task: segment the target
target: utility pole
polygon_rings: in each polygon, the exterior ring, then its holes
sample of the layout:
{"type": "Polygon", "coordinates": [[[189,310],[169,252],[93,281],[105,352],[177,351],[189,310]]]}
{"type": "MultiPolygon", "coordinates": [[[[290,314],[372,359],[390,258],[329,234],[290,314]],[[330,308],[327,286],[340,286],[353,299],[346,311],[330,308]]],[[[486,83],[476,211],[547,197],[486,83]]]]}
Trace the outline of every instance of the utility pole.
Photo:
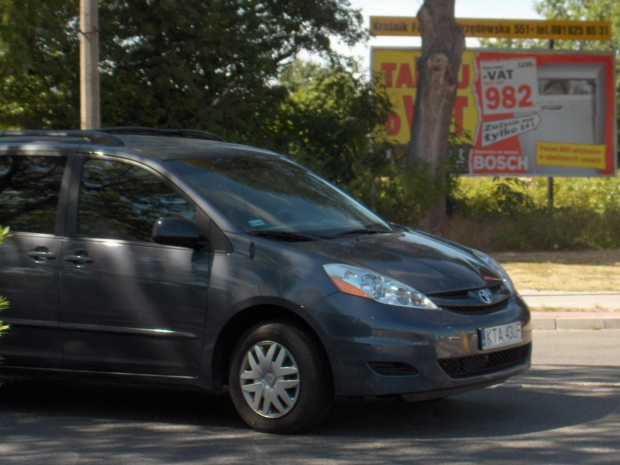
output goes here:
{"type": "Polygon", "coordinates": [[[98,19],[98,7],[97,0],[80,0],[80,125],[81,129],[96,129],[100,128],[100,97],[98,64],[99,60],[98,19]]]}

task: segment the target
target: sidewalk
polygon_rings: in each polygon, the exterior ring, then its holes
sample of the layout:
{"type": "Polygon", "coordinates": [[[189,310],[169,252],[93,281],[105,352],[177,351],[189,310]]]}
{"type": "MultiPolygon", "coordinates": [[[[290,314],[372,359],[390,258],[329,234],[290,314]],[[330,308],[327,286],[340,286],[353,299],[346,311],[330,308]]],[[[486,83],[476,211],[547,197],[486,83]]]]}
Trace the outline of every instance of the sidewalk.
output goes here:
{"type": "Polygon", "coordinates": [[[620,292],[587,292],[522,290],[520,294],[531,309],[532,313],[533,329],[538,330],[602,329],[620,329],[620,292]]]}

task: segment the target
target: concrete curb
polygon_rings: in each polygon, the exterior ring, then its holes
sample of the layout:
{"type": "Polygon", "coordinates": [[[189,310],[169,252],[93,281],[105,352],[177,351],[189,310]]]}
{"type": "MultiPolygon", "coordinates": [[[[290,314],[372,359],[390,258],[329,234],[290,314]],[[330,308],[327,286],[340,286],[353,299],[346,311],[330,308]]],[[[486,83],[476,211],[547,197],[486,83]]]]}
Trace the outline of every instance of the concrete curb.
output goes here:
{"type": "Polygon", "coordinates": [[[534,330],[595,330],[620,329],[620,316],[616,317],[601,317],[594,315],[585,314],[577,316],[548,316],[548,313],[540,316],[540,312],[532,312],[532,324],[534,330]]]}
{"type": "Polygon", "coordinates": [[[620,292],[611,291],[607,292],[544,291],[525,290],[520,292],[520,294],[532,311],[532,322],[534,330],[591,330],[620,329],[620,312],[613,311],[620,308],[620,292]],[[555,311],[538,311],[538,309],[551,308],[555,311]],[[571,311],[562,311],[562,309],[571,309],[571,311]]]}
{"type": "Polygon", "coordinates": [[[520,294],[532,311],[533,330],[587,330],[620,329],[620,312],[614,311],[620,308],[620,292],[611,291],[605,292],[546,291],[524,290],[520,294]],[[537,309],[553,309],[553,311],[542,311],[537,309]],[[571,309],[571,311],[562,311],[562,309],[571,309]]]}

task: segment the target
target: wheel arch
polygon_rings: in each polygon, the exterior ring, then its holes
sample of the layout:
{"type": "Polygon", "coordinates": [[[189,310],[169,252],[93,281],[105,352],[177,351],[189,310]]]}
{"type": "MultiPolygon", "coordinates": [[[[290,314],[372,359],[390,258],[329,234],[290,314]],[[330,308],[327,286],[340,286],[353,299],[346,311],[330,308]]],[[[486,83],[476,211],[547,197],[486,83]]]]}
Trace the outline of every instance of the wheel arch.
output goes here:
{"type": "Polygon", "coordinates": [[[260,323],[270,321],[283,321],[294,325],[312,338],[321,352],[320,356],[323,358],[333,388],[333,377],[330,359],[323,343],[317,332],[302,316],[292,310],[276,305],[256,305],[239,312],[227,322],[220,332],[214,345],[211,363],[211,372],[212,388],[216,391],[222,391],[227,382],[228,374],[232,352],[240,337],[250,328],[260,323]]]}

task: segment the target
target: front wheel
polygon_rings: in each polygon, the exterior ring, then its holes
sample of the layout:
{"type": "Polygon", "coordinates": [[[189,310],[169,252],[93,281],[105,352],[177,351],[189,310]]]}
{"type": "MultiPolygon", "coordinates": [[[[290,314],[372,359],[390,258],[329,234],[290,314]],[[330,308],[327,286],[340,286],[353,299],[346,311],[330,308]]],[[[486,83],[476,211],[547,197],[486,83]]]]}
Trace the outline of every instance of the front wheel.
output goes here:
{"type": "Polygon", "coordinates": [[[282,321],[274,321],[259,324],[248,330],[238,342],[233,352],[229,375],[229,382],[231,397],[240,416],[251,427],[260,431],[274,433],[294,433],[314,426],[326,417],[330,410],[332,401],[332,386],[328,368],[320,347],[311,337],[295,325],[282,321]]]}

